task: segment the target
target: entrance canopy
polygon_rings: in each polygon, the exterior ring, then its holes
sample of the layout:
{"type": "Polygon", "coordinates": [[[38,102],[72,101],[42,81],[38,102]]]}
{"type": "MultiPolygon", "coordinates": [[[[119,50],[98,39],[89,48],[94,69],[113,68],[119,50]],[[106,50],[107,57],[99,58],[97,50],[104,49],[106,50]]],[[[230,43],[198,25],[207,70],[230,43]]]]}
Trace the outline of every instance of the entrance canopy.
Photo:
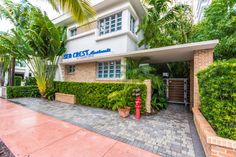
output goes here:
{"type": "Polygon", "coordinates": [[[184,44],[172,46],[156,48],[152,49],[143,50],[131,52],[125,57],[139,58],[146,57],[150,58],[149,59],[148,63],[164,63],[171,62],[188,61],[193,60],[194,52],[195,51],[210,49],[213,49],[216,45],[218,42],[218,40],[213,40],[209,41],[199,42],[194,43],[184,44]]]}
{"type": "Polygon", "coordinates": [[[150,58],[149,63],[162,63],[173,62],[188,61],[193,60],[194,52],[197,51],[210,49],[214,49],[214,47],[218,44],[218,40],[212,40],[208,41],[198,42],[185,44],[170,46],[157,48],[140,50],[117,54],[104,54],[100,56],[94,57],[84,58],[80,60],[75,60],[68,62],[65,60],[62,61],[61,64],[76,63],[83,63],[97,61],[102,61],[116,59],[125,57],[138,58],[146,57],[150,58]]]}

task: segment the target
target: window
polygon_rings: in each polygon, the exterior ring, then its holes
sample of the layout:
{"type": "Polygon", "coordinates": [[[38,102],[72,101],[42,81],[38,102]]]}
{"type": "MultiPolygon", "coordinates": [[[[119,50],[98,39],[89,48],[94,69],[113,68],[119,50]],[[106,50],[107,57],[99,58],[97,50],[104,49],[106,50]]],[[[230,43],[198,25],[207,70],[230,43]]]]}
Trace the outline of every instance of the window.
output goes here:
{"type": "Polygon", "coordinates": [[[68,31],[70,31],[70,35],[71,37],[77,35],[77,27],[73,27],[75,28],[72,28],[68,31]]]}
{"type": "Polygon", "coordinates": [[[19,67],[26,67],[26,63],[22,61],[16,60],[16,66],[19,67]]]}
{"type": "Polygon", "coordinates": [[[75,65],[69,65],[68,68],[68,74],[73,74],[75,71],[75,65]]]}
{"type": "Polygon", "coordinates": [[[130,19],[130,31],[135,34],[136,33],[135,30],[135,22],[136,22],[133,16],[131,14],[130,19]]]}
{"type": "Polygon", "coordinates": [[[120,78],[121,76],[121,62],[119,61],[110,61],[108,62],[101,62],[97,64],[97,78],[103,78],[107,79],[114,78],[120,78]]]}
{"type": "Polygon", "coordinates": [[[108,17],[104,18],[100,20],[99,21],[99,34],[102,35],[117,31],[121,30],[122,28],[122,12],[115,14],[108,17]]]}

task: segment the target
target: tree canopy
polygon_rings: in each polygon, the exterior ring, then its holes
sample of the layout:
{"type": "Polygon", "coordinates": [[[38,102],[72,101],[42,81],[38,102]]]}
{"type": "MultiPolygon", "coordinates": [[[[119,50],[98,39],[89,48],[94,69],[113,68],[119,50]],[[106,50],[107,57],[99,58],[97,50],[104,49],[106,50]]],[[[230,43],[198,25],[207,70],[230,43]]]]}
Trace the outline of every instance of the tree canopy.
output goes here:
{"type": "Polygon", "coordinates": [[[47,0],[56,11],[59,11],[61,9],[66,12],[69,12],[72,16],[78,23],[82,23],[87,21],[89,18],[93,18],[96,14],[95,10],[91,7],[91,5],[90,0],[47,0]]]}
{"type": "Polygon", "coordinates": [[[8,19],[13,23],[15,27],[6,33],[0,34],[0,54],[7,54],[15,57],[19,59],[23,59],[30,68],[34,75],[37,81],[38,87],[43,97],[46,91],[46,90],[52,86],[52,82],[55,76],[58,61],[60,56],[66,51],[65,47],[66,37],[66,33],[65,29],[55,25],[52,22],[45,13],[41,12],[38,8],[33,6],[29,2],[25,1],[21,3],[14,3],[10,1],[6,0],[3,6],[0,6],[0,17],[8,19]]]}
{"type": "Polygon", "coordinates": [[[141,46],[146,45],[151,48],[166,46],[178,44],[186,43],[189,41],[191,32],[192,24],[192,16],[190,6],[182,4],[177,4],[173,5],[171,0],[144,0],[147,5],[147,14],[141,22],[139,26],[139,31],[143,31],[144,39],[138,44],[141,46]]]}
{"type": "Polygon", "coordinates": [[[194,26],[192,36],[192,41],[202,41],[215,39],[219,39],[221,41],[220,42],[216,47],[214,51],[214,58],[217,59],[227,59],[236,57],[236,0],[214,0],[210,6],[205,10],[203,19],[201,22],[194,26]]]}

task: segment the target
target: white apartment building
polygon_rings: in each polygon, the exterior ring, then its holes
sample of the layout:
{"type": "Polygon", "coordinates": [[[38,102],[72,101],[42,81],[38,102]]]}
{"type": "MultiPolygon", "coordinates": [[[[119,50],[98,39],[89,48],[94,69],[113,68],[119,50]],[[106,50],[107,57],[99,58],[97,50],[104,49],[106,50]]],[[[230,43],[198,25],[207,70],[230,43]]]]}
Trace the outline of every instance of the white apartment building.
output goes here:
{"type": "Polygon", "coordinates": [[[97,12],[95,19],[90,19],[88,23],[79,25],[73,20],[69,14],[64,14],[52,20],[56,24],[67,27],[67,35],[68,37],[66,46],[67,50],[59,62],[59,67],[56,76],[56,80],[64,81],[87,82],[97,82],[122,81],[126,79],[125,75],[126,67],[126,58],[138,58],[147,57],[149,58],[148,63],[153,64],[182,61],[189,61],[193,60],[193,53],[201,49],[210,49],[216,45],[217,41],[212,41],[204,43],[189,44],[183,45],[152,49],[146,49],[137,45],[142,38],[142,33],[136,33],[140,22],[146,13],[142,3],[138,0],[101,0],[92,6],[97,12]]]}
{"type": "MultiPolygon", "coordinates": [[[[28,77],[32,76],[32,73],[30,69],[25,63],[25,62],[20,61],[16,61],[15,68],[15,76],[21,76],[23,80],[24,79],[28,77]]],[[[8,79],[8,72],[6,72],[5,75],[4,82],[4,86],[6,86],[9,80],[8,79]]]]}
{"type": "Polygon", "coordinates": [[[212,0],[194,0],[193,3],[193,10],[194,18],[194,22],[197,23],[203,19],[204,15],[204,10],[211,4],[212,0]]]}
{"type": "Polygon", "coordinates": [[[81,25],[76,24],[72,19],[69,14],[64,14],[53,20],[53,22],[60,25],[67,26],[67,33],[68,39],[66,47],[68,51],[64,55],[60,63],[60,67],[56,77],[56,79],[61,80],[88,81],[93,81],[101,79],[110,80],[118,80],[124,77],[125,68],[122,66],[125,61],[124,57],[115,57],[112,59],[104,59],[108,56],[112,56],[124,54],[128,52],[139,50],[144,48],[139,48],[137,43],[143,38],[141,33],[136,33],[141,18],[145,15],[145,11],[140,1],[134,0],[103,0],[93,6],[97,13],[97,16],[87,24],[81,25]]]}

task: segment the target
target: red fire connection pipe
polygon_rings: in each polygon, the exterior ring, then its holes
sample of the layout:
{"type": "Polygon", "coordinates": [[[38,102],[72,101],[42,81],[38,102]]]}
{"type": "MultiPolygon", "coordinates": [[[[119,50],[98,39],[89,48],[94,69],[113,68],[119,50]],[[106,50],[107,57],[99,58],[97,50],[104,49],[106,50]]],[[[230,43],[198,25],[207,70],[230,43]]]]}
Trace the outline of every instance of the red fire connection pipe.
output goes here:
{"type": "Polygon", "coordinates": [[[141,100],[140,96],[137,96],[135,101],[136,115],[136,119],[139,120],[140,120],[140,114],[141,104],[141,100]]]}

